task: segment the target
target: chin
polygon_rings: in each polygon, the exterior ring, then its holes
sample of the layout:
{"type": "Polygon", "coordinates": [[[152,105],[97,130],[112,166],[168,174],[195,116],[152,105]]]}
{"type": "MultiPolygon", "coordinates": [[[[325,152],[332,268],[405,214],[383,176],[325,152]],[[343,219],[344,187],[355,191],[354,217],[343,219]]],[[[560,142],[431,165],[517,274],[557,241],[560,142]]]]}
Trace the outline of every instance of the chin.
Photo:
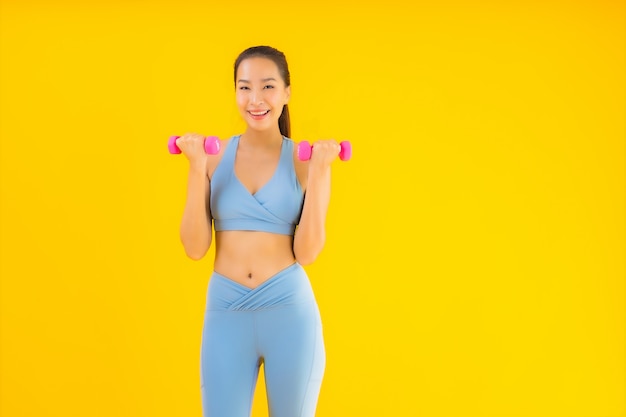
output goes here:
{"type": "Polygon", "coordinates": [[[264,121],[263,123],[259,123],[258,121],[247,122],[248,128],[249,128],[253,130],[261,132],[261,131],[265,131],[272,130],[275,126],[277,127],[279,122],[275,121],[264,121]]]}

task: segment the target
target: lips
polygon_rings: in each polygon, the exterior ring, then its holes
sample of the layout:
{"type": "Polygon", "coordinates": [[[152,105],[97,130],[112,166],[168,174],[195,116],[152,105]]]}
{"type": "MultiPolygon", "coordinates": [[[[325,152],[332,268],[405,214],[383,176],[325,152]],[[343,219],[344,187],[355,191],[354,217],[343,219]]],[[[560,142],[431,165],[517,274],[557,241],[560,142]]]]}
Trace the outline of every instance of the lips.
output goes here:
{"type": "Polygon", "coordinates": [[[256,111],[248,111],[248,112],[253,119],[258,120],[262,119],[269,114],[270,110],[260,110],[256,111]]]}

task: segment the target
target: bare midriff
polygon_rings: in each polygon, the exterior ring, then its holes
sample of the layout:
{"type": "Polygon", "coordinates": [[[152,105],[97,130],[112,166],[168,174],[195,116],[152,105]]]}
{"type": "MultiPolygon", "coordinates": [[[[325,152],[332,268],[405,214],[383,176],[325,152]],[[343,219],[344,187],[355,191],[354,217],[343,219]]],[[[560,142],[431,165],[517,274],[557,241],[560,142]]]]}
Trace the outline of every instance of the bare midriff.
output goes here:
{"type": "Polygon", "coordinates": [[[293,251],[293,236],[254,231],[221,231],[216,233],[216,253],[214,267],[214,271],[240,284],[250,288],[255,288],[280,271],[295,263],[295,257],[293,251]]]}

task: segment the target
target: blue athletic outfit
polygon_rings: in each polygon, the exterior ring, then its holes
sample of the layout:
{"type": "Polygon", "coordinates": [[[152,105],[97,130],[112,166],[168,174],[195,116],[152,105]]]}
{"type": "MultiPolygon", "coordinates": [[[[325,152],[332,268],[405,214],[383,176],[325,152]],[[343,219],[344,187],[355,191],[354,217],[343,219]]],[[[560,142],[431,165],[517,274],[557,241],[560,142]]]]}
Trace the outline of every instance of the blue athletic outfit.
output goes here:
{"type": "MultiPolygon", "coordinates": [[[[307,274],[297,262],[275,274],[254,290],[216,272],[211,275],[208,287],[201,348],[201,385],[203,412],[205,417],[249,417],[260,365],[264,364],[265,380],[271,417],[314,417],[325,366],[325,351],[319,310],[307,274]]],[[[254,194],[250,193],[234,174],[234,163],[240,136],[233,136],[224,151],[223,157],[212,176],[210,203],[216,231],[229,230],[248,230],[293,235],[301,213],[304,195],[296,176],[293,162],[294,142],[283,136],[279,164],[271,179],[254,194]]]]}

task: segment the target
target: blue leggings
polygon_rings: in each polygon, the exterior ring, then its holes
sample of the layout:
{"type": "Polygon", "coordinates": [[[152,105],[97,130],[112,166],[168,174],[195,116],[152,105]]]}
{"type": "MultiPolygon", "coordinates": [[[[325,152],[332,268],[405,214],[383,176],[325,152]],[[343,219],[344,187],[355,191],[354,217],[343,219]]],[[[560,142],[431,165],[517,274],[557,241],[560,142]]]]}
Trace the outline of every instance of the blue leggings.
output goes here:
{"type": "Polygon", "coordinates": [[[276,274],[255,289],[251,289],[215,272],[211,276],[208,288],[201,351],[201,390],[204,417],[249,417],[260,365],[264,364],[265,381],[271,417],[314,417],[325,366],[325,351],[319,310],[307,274],[297,262],[276,274]]]}

